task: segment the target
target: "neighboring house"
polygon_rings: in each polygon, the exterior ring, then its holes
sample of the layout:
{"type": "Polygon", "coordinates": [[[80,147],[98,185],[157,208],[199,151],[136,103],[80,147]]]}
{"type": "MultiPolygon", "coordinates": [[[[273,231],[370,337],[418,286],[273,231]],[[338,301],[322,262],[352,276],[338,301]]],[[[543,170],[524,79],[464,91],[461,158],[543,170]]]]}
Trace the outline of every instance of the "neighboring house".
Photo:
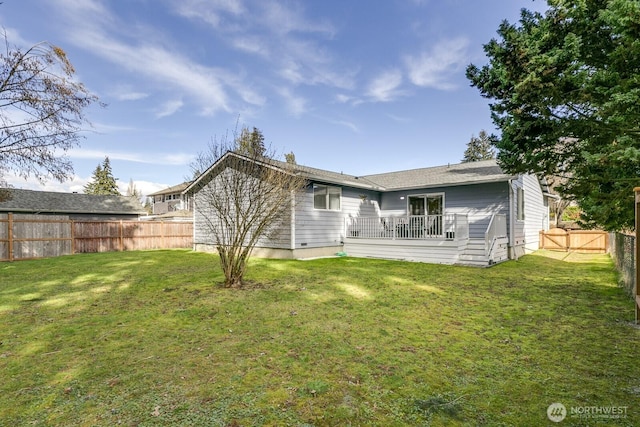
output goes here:
{"type": "Polygon", "coordinates": [[[147,195],[152,198],[152,215],[160,215],[177,211],[191,211],[192,209],[188,199],[181,193],[189,186],[190,182],[184,182],[184,183],[170,187],[166,189],[147,195]]]}
{"type": "Polygon", "coordinates": [[[73,220],[136,220],[146,213],[140,201],[135,198],[115,195],[96,195],[26,190],[20,189],[4,189],[9,195],[8,199],[0,202],[0,213],[55,215],[64,215],[73,220]]]}
{"type": "MultiPolygon", "coordinates": [[[[489,265],[538,249],[540,231],[549,229],[548,189],[544,181],[532,175],[506,175],[494,160],[489,160],[363,176],[355,176],[297,165],[296,171],[306,177],[309,184],[284,225],[279,239],[259,242],[253,255],[289,258],[302,258],[331,255],[344,251],[350,256],[409,260],[435,263],[489,265]]],[[[185,189],[185,194],[194,198],[194,250],[209,250],[214,244],[203,224],[202,213],[197,208],[200,188],[220,173],[221,159],[185,189]]],[[[238,155],[230,152],[224,156],[238,155]]]]}

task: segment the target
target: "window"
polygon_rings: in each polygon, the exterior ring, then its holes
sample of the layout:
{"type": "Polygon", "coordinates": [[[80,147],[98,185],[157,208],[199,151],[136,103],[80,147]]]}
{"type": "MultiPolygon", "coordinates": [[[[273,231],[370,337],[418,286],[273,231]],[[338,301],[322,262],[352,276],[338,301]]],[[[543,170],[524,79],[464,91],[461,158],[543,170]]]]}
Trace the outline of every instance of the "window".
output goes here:
{"type": "Polygon", "coordinates": [[[430,195],[410,196],[409,195],[408,210],[409,215],[443,215],[444,198],[443,194],[428,194],[430,195]]]}
{"type": "Polygon", "coordinates": [[[517,220],[522,221],[525,219],[524,207],[525,203],[524,196],[524,189],[519,187],[517,189],[517,196],[516,194],[517,202],[517,220]]]}
{"type": "Polygon", "coordinates": [[[313,187],[314,195],[314,209],[330,210],[334,210],[339,211],[341,208],[341,189],[342,188],[315,184],[313,187]]]}

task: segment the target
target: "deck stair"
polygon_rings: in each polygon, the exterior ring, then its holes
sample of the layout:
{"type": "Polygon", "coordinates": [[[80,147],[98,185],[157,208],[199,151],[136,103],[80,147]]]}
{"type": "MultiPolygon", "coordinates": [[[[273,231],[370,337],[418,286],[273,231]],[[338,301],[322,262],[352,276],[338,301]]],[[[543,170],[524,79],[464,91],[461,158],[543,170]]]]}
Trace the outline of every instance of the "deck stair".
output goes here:
{"type": "Polygon", "coordinates": [[[489,266],[491,263],[489,258],[485,251],[485,239],[470,239],[469,240],[464,251],[460,254],[458,264],[464,265],[484,267],[489,266]]]}

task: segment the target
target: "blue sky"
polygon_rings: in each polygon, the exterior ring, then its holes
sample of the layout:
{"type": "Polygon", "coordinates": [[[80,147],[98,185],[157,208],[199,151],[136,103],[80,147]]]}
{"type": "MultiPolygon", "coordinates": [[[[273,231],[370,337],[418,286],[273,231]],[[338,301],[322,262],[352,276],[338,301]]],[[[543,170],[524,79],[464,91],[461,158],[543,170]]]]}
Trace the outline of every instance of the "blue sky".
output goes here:
{"type": "Polygon", "coordinates": [[[234,131],[236,125],[260,128],[268,144],[279,153],[293,151],[299,164],[357,175],[370,174],[460,162],[468,140],[482,129],[495,133],[487,103],[464,77],[468,63],[483,64],[487,61],[481,46],[494,37],[501,20],[517,21],[520,9],[545,10],[547,4],[539,0],[326,0],[322,1],[206,0],[5,0],[0,7],[0,20],[10,44],[25,47],[44,40],[64,48],[77,71],[77,77],[108,106],[86,111],[92,124],[80,146],[69,153],[75,169],[75,179],[61,184],[51,180],[45,184],[8,177],[14,187],[59,191],[81,191],[97,165],[108,155],[123,192],[131,178],[144,195],[181,182],[189,175],[189,162],[213,139],[234,131]]]}

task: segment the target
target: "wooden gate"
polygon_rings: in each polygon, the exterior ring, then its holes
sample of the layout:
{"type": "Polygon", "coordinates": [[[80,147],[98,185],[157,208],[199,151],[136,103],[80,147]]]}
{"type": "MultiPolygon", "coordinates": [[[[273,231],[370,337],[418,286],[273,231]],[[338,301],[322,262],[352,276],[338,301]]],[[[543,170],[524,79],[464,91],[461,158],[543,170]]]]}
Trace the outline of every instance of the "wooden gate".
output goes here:
{"type": "Polygon", "coordinates": [[[555,228],[550,230],[540,232],[540,236],[539,245],[541,249],[559,250],[586,253],[606,253],[608,249],[608,233],[604,231],[594,230],[567,230],[555,228]]]}

